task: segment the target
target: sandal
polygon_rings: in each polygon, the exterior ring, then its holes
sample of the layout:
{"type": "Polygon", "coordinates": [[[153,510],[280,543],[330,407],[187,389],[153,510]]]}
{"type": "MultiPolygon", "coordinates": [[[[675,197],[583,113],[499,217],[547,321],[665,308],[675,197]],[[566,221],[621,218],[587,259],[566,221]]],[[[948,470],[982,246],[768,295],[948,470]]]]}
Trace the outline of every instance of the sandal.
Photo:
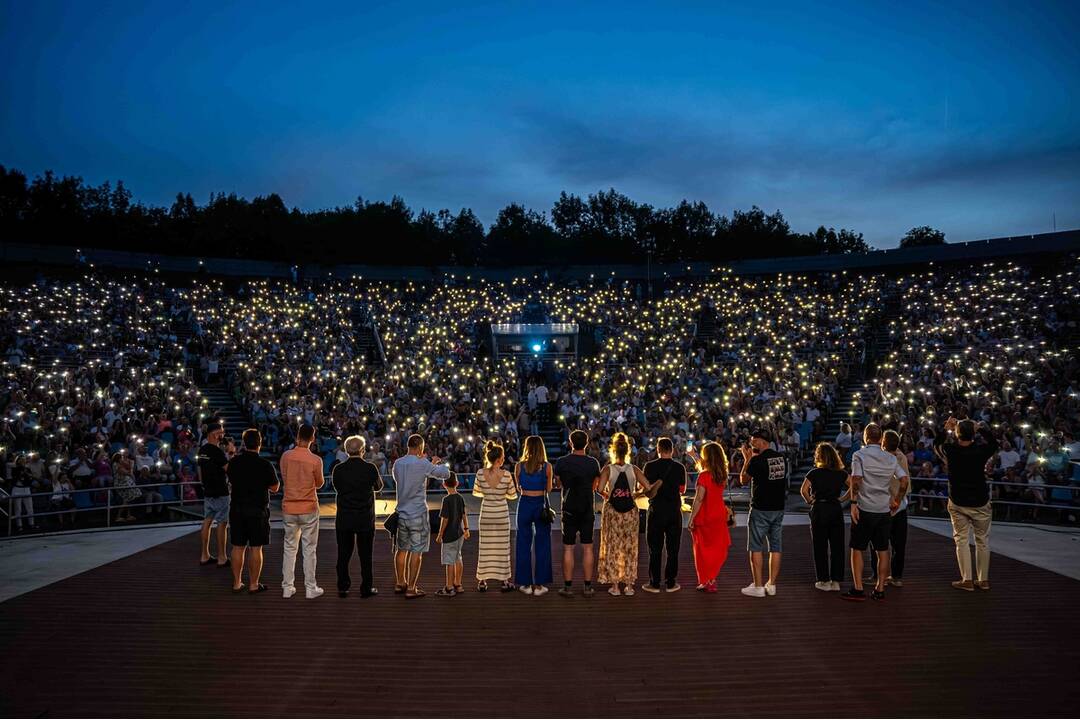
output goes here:
{"type": "Polygon", "coordinates": [[[500,591],[504,593],[512,592],[517,589],[514,584],[507,581],[503,581],[500,591]]]}
{"type": "Polygon", "coordinates": [[[435,594],[436,596],[447,597],[453,597],[457,594],[454,588],[443,587],[436,591],[435,594]]]}
{"type": "Polygon", "coordinates": [[[405,599],[414,599],[425,596],[426,594],[424,591],[416,587],[412,593],[405,591],[405,599]]]}
{"type": "Polygon", "coordinates": [[[230,590],[234,594],[238,594],[243,593],[246,588],[242,585],[238,588],[235,587],[230,590]]]}
{"type": "Polygon", "coordinates": [[[229,567],[231,563],[229,558],[226,558],[225,562],[223,563],[217,563],[217,568],[222,568],[229,567]]]}
{"type": "Polygon", "coordinates": [[[399,585],[395,585],[393,590],[394,594],[405,594],[407,590],[406,586],[399,585]]]}
{"type": "Polygon", "coordinates": [[[482,580],[478,582],[477,587],[477,592],[486,592],[488,588],[487,587],[487,582],[482,580]]]}
{"type": "Polygon", "coordinates": [[[248,594],[252,595],[261,593],[267,591],[268,587],[261,583],[254,589],[248,589],[248,594]]]}
{"type": "Polygon", "coordinates": [[[457,594],[462,594],[465,592],[463,586],[461,585],[456,585],[452,587],[456,595],[457,594]]]}
{"type": "Polygon", "coordinates": [[[202,560],[199,561],[200,566],[207,566],[216,563],[216,557],[211,557],[204,561],[202,560]]]}

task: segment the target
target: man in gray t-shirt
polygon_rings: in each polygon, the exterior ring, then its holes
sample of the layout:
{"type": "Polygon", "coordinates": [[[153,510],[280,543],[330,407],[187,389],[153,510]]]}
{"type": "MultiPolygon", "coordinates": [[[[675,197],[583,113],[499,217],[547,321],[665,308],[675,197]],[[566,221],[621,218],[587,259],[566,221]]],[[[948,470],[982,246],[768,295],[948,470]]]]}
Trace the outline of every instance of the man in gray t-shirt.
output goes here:
{"type": "Polygon", "coordinates": [[[432,477],[444,480],[450,476],[449,468],[441,464],[441,459],[435,456],[430,460],[424,457],[424,438],[414,433],[408,440],[408,454],[394,462],[392,470],[396,490],[398,525],[395,537],[395,593],[404,592],[408,598],[418,597],[425,594],[416,587],[423,555],[430,547],[430,525],[426,498],[427,478],[432,477]]]}
{"type": "Polygon", "coordinates": [[[878,563],[877,585],[869,597],[878,600],[884,599],[885,581],[889,574],[889,540],[892,513],[899,508],[900,500],[906,495],[908,475],[895,456],[881,447],[882,431],[878,424],[870,423],[864,428],[864,446],[853,455],[850,482],[851,504],[851,562],[854,587],[841,597],[848,600],[866,600],[862,585],[863,554],[871,544],[877,553],[878,563]],[[894,476],[900,480],[896,496],[892,494],[890,487],[894,476]]]}

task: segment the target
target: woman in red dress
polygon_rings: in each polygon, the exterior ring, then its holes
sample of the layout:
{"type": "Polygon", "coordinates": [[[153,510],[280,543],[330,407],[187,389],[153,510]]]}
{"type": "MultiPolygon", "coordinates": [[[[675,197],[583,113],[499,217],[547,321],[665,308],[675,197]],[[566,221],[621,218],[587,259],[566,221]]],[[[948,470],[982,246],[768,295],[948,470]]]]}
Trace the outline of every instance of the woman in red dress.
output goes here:
{"type": "Polygon", "coordinates": [[[692,538],[693,553],[698,582],[697,589],[709,593],[716,593],[716,577],[727,558],[730,544],[729,511],[723,496],[728,476],[728,459],[721,445],[710,441],[703,446],[700,458],[692,454],[697,464],[699,474],[696,485],[696,492],[688,525],[692,538]]]}

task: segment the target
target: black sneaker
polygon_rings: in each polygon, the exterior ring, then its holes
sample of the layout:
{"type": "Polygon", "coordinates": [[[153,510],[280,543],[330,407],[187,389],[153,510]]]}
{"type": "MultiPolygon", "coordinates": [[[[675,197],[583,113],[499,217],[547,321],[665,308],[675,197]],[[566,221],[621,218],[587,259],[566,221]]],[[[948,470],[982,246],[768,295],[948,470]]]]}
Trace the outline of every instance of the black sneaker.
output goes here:
{"type": "Polygon", "coordinates": [[[864,591],[858,589],[852,588],[840,596],[843,600],[855,601],[866,601],[866,595],[864,591]]]}
{"type": "Polygon", "coordinates": [[[879,601],[885,601],[885,591],[879,591],[875,589],[871,592],[870,596],[872,600],[879,601]]]}

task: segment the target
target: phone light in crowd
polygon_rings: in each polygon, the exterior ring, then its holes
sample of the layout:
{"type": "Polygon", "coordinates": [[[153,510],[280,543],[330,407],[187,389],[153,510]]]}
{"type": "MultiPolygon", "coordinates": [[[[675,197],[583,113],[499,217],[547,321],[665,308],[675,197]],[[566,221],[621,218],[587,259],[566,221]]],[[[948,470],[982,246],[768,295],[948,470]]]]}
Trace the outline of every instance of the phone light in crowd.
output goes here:
{"type": "Polygon", "coordinates": [[[533,343],[531,347],[534,353],[539,353],[542,349],[542,345],[539,343],[533,343]]]}

